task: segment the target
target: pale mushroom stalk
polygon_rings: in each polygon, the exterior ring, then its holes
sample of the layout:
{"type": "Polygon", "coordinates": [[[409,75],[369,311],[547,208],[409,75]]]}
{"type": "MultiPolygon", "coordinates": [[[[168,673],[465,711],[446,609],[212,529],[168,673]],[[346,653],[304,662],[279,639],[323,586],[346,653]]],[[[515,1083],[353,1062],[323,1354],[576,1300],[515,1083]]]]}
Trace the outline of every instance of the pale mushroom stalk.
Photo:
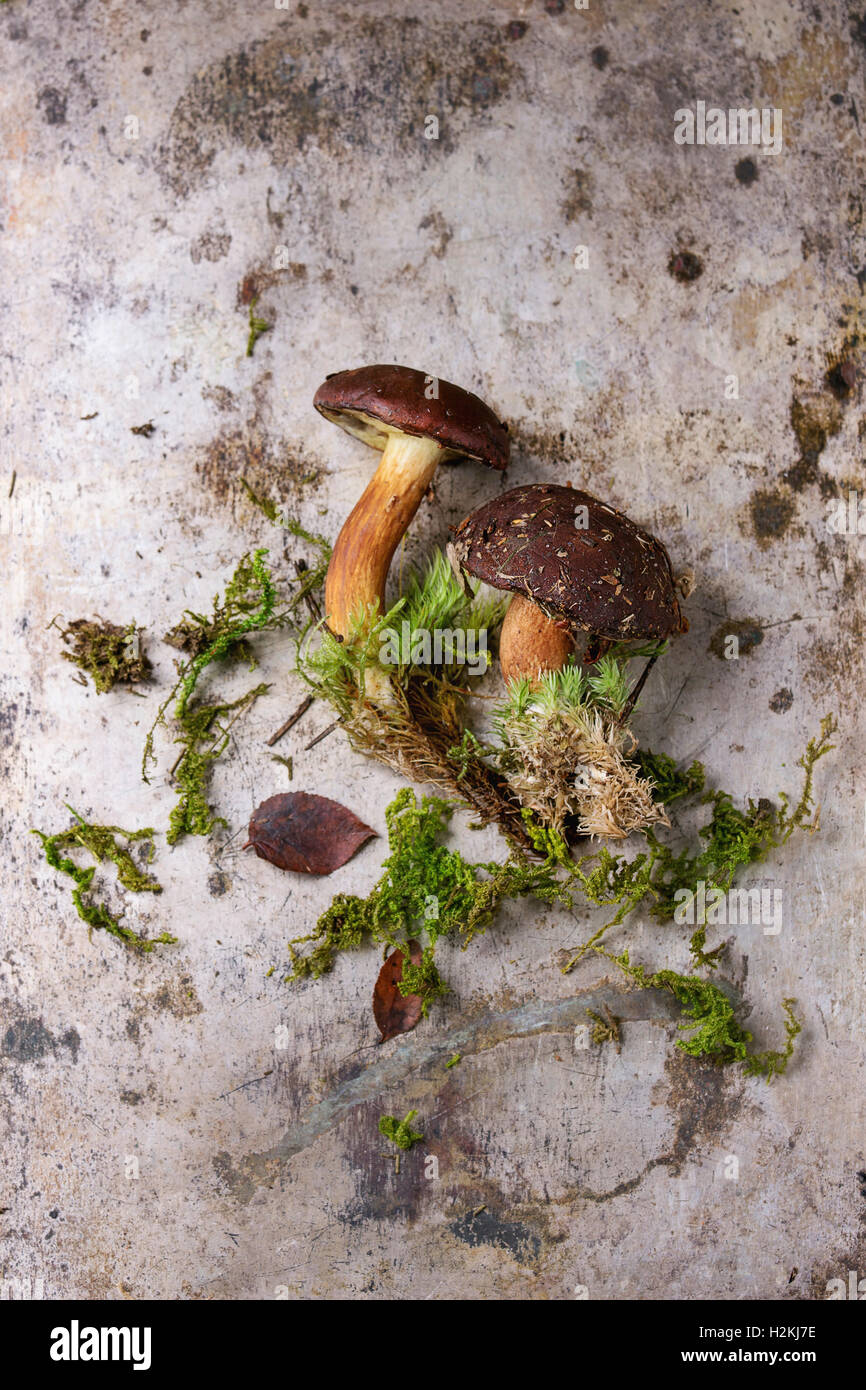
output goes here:
{"type": "Polygon", "coordinates": [[[351,635],[353,618],[370,613],[375,604],[379,618],[384,614],[386,581],[394,553],[428,490],[436,469],[449,452],[434,440],[391,432],[385,446],[379,467],[345,523],[336,541],[326,579],[325,600],[328,625],[335,634],[345,639],[351,635]]]}

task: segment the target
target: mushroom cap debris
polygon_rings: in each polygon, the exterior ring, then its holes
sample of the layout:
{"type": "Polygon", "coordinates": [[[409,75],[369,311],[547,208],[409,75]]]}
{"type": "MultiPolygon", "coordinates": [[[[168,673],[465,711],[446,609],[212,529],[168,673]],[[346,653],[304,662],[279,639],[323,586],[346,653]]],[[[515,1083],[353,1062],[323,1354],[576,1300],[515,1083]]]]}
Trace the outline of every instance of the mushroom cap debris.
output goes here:
{"type": "Polygon", "coordinates": [[[479,397],[455,385],[406,366],[380,364],[330,374],[314,395],[314,406],[323,416],[371,446],[383,451],[390,435],[401,434],[432,439],[454,457],[466,456],[483,462],[495,469],[504,470],[508,464],[509,440],[507,427],[479,397]]]}
{"type": "Polygon", "coordinates": [[[586,492],[554,484],[535,484],[515,488],[481,506],[459,526],[453,541],[453,560],[464,570],[492,586],[522,594],[554,618],[565,618],[573,628],[620,640],[664,638],[687,630],[688,624],[680,610],[670,558],[663,544],[623,514],[586,492]]]}

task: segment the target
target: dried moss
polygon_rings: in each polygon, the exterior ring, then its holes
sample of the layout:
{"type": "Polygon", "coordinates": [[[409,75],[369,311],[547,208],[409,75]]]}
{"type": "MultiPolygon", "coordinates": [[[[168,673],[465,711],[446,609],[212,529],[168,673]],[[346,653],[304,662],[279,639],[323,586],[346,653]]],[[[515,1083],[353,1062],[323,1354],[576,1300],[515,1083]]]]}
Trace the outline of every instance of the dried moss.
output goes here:
{"type": "Polygon", "coordinates": [[[603,1006],[604,1010],[603,1015],[587,1007],[586,1013],[593,1021],[594,1025],[591,1032],[591,1039],[593,1043],[600,1046],[608,1042],[613,1044],[617,1053],[621,1053],[621,1019],[614,1015],[607,1007],[603,1006]]]}
{"type": "Polygon", "coordinates": [[[148,679],[151,673],[151,664],[144,650],[143,640],[144,630],[133,622],[125,627],[108,622],[79,619],[67,624],[61,631],[62,640],[71,645],[72,650],[63,652],[62,656],[90,676],[98,693],[107,693],[117,684],[134,684],[148,679]]]}

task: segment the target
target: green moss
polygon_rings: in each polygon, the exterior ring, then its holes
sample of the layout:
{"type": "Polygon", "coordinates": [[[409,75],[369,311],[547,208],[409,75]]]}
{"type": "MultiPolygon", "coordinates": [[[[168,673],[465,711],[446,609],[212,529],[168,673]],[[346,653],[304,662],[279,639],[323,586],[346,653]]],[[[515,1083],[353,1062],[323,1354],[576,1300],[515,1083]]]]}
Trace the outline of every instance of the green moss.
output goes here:
{"type": "MultiPolygon", "coordinates": [[[[577,878],[592,903],[618,908],[614,915],[588,939],[564,968],[566,972],[614,926],[620,924],[639,903],[656,921],[673,922],[675,911],[687,905],[685,894],[695,896],[700,882],[704,883],[708,898],[714,889],[727,893],[741,869],[766,859],[770,852],[784,844],[797,829],[803,829],[813,810],[815,764],[835,746],[830,740],[837,726],[832,715],[823,718],[818,738],[811,739],[797,764],[805,773],[799,801],[791,808],[787,794],[780,794],[778,807],[767,799],[748,800],[744,810],[736,808],[729,793],[719,790],[704,793],[702,803],[711,807],[710,819],[698,832],[698,847],[674,851],[651,827],[644,833],[649,848],[631,860],[601,848],[589,873],[583,873],[585,860],[577,861],[569,872],[577,878]]],[[[707,952],[705,924],[699,923],[691,942],[697,965],[715,966],[722,947],[707,952]]],[[[704,786],[703,768],[696,774],[697,764],[692,764],[676,794],[684,796],[704,786]]],[[[672,772],[653,755],[663,778],[671,786],[672,772]]]]}
{"type": "Polygon", "coordinates": [[[445,1065],[445,1069],[450,1069],[459,1064],[462,1059],[462,1055],[459,1053],[455,1053],[445,1065]]]}
{"type": "Polygon", "coordinates": [[[748,1075],[763,1075],[768,1082],[776,1075],[782,1074],[786,1071],[788,1062],[794,1053],[795,1040],[802,1030],[802,1025],[794,1013],[794,1006],[797,1001],[792,998],[785,998],[782,1002],[786,1040],[785,1046],[781,1051],[773,1050],[747,1054],[744,1065],[748,1075]]]}
{"type": "Polygon", "coordinates": [[[266,629],[273,619],[276,602],[276,588],[264,560],[268,550],[261,549],[243,557],[226,589],[222,604],[218,608],[216,599],[211,643],[182,669],[176,688],[175,718],[182,723],[186,717],[190,701],[201,674],[207,666],[225,657],[247,633],[266,629]]]}
{"type": "Polygon", "coordinates": [[[246,357],[253,357],[255,345],[259,337],[271,330],[273,326],[266,321],[255,316],[255,306],[258,301],[258,296],[254,296],[250,301],[249,310],[249,328],[246,351],[246,357]]]}
{"type": "Polygon", "coordinates": [[[178,721],[181,732],[176,741],[183,749],[174,775],[179,799],[170,814],[167,841],[172,846],[185,834],[209,835],[218,824],[226,826],[227,822],[212,812],[207,797],[207,789],[213,765],[228,746],[232,724],[255,700],[270,688],[267,684],[259,684],[234,702],[224,702],[187,709],[178,721]],[[225,722],[227,714],[233,714],[233,718],[225,722]]]}
{"type": "MultiPolygon", "coordinates": [[[[183,618],[165,633],[163,640],[168,644],[183,652],[189,657],[196,658],[211,647],[220,631],[220,618],[218,614],[203,615],[187,610],[183,618]]],[[[239,639],[225,654],[225,658],[245,662],[253,669],[256,663],[251,647],[243,639],[239,639]]]]}
{"type": "Polygon", "coordinates": [[[667,755],[638,750],[634,755],[633,760],[639,769],[641,776],[651,779],[655,785],[659,800],[667,807],[674,801],[683,796],[693,795],[703,791],[706,778],[704,766],[695,760],[686,771],[679,771],[673,758],[667,755]]]}
{"type": "Polygon", "coordinates": [[[775,1075],[784,1073],[794,1050],[794,1040],[802,1028],[793,1011],[795,999],[785,999],[782,1004],[785,1017],[786,1045],[782,1051],[753,1052],[749,1050],[753,1035],[738,1023],[732,1003],[715,983],[692,976],[684,976],[667,968],[650,974],[640,965],[631,965],[627,949],[617,956],[601,952],[616,964],[640,988],[654,988],[671,992],[683,1010],[686,1019],[678,1027],[690,1036],[677,1040],[677,1048],[691,1056],[705,1058],[720,1064],[739,1063],[750,1076],[763,1075],[768,1082],[775,1075]]]}
{"type": "Polygon", "coordinates": [[[456,682],[465,685],[467,673],[466,653],[473,648],[481,660],[480,638],[501,621],[506,603],[497,597],[483,600],[465,592],[442,553],[436,551],[424,569],[410,572],[403,595],[383,616],[376,607],[354,613],[346,641],[338,641],[326,628],[318,629],[319,644],[314,648],[308,645],[299,651],[298,671],[319,696],[329,701],[344,720],[353,718],[362,699],[365,672],[373,668],[389,672],[396,689],[406,689],[410,682],[424,687],[429,705],[450,697],[456,682]],[[443,643],[441,662],[426,664],[411,659],[431,633],[458,630],[464,634],[463,650],[456,642],[452,651],[443,643]],[[401,639],[395,644],[388,639],[393,632],[401,639]]]}
{"type": "Polygon", "coordinates": [[[285,524],[292,533],[319,549],[317,564],[302,571],[286,601],[278,607],[278,588],[265,562],[266,548],[242,557],[222,597],[215,596],[211,615],[202,615],[188,610],[168,636],[189,652],[189,659],[179,666],[177,682],[161,706],[145,741],[141,772],[147,782],[149,765],[154,761],[154,737],[157,726],[166,724],[170,706],[176,742],[182,749],[175,766],[179,801],[171,813],[168,840],[173,845],[186,833],[208,835],[222,821],[210,808],[207,792],[212,766],[227,748],[231,724],[269,687],[261,683],[234,701],[216,700],[197,704],[194,698],[200,679],[211,665],[242,656],[254,667],[256,657],[245,641],[256,633],[297,624],[299,609],[323,583],[330,551],[323,538],[311,535],[290,518],[285,524]]]}
{"type": "Polygon", "coordinates": [[[206,793],[212,766],[227,746],[230,726],[220,721],[231,712],[237,717],[268,687],[260,684],[235,701],[218,701],[197,705],[191,703],[200,678],[208,667],[230,655],[247,634],[266,629],[275,622],[276,587],[264,560],[268,550],[260,549],[241,559],[221,599],[215,597],[213,613],[208,619],[190,612],[186,615],[207,634],[207,644],[179,668],[176,684],[163,702],[146,737],[142,763],[143,778],[148,781],[148,766],[153,760],[154,733],[158,724],[164,724],[167,710],[172,703],[177,742],[182,750],[175,766],[179,800],[171,813],[168,840],[172,845],[185,833],[208,835],[220,820],[210,809],[206,793]]]}
{"type": "Polygon", "coordinates": [[[49,835],[37,830],[32,832],[40,838],[47,862],[52,868],[69,876],[73,881],[72,898],[79,916],[92,928],[105,930],[129,947],[145,953],[151,952],[157,944],[173,944],[177,939],[165,932],[152,939],[140,937],[111,914],[106,906],[88,896],[97,866],[83,867],[79,865],[63,851],[83,848],[99,863],[108,861],[115,864],[119,883],[128,891],[160,893],[162,889],[157,880],[139,868],[127,845],[143,841],[147,848],[147,863],[151,864],[155,850],[153,829],[147,828],[130,832],[115,826],[101,826],[88,823],[71,808],[67,807],[76,821],[68,830],[49,835]],[[126,846],[118,844],[118,836],[127,842],[126,846]]]}
{"type": "MultiPolygon", "coordinates": [[[[411,789],[402,789],[386,811],[389,851],[381,878],[366,898],[339,894],[311,933],[288,943],[293,969],[287,980],[320,976],[331,969],[339,952],[358,948],[368,939],[388,950],[405,949],[408,939],[425,939],[420,963],[404,966],[401,993],[421,995],[424,1011],[448,989],[434,962],[436,944],[444,935],[464,947],[491,923],[504,900],[529,897],[574,911],[583,901],[616,910],[564,968],[568,971],[589,948],[603,952],[600,938],[638,907],[664,921],[673,920],[676,890],[684,886],[695,894],[698,880],[727,889],[741,868],[762,858],[804,825],[812,810],[814,764],[829,750],[835,721],[827,717],[799,762],[805,773],[802,794],[793,810],[783,795],[778,809],[768,802],[748,803],[745,811],[737,810],[727,792],[711,791],[702,798],[712,808],[709,822],[699,831],[697,846],[676,853],[650,830],[647,849],[630,860],[603,847],[574,861],[562,836],[524,811],[523,818],[535,857],[515,851],[505,862],[472,862],[442,844],[455,804],[435,797],[416,798],[411,789]]],[[[669,989],[685,1010],[690,1037],[679,1042],[682,1051],[724,1062],[740,1062],[750,1074],[774,1075],[784,1071],[800,1026],[785,1003],[787,1044],[783,1051],[750,1052],[751,1037],[737,1023],[731,1003],[716,984],[663,969],[650,975],[641,966],[630,967],[627,953],[609,956],[640,986],[669,989]]],[[[705,931],[699,926],[690,939],[698,965],[715,966],[722,947],[706,952],[705,931]]],[[[619,1023],[597,1017],[595,1039],[618,1041],[619,1023]]],[[[691,765],[682,795],[702,790],[704,778],[691,765]]],[[[670,782],[675,770],[661,766],[670,782]]]]}
{"type": "Polygon", "coordinates": [[[413,1130],[411,1124],[417,1114],[417,1110],[410,1110],[402,1121],[398,1121],[395,1116],[385,1115],[380,1118],[378,1126],[380,1133],[392,1142],[400,1149],[404,1151],[410,1150],[415,1143],[423,1139],[423,1133],[413,1130]]]}
{"type": "Polygon", "coordinates": [[[62,640],[72,645],[72,650],[62,652],[63,658],[73,663],[90,676],[98,693],[108,693],[117,683],[132,684],[148,679],[151,672],[151,664],[143,649],[143,631],[134,622],[125,627],[108,622],[97,622],[80,619],[69,623],[61,631],[62,640]]]}
{"type": "Polygon", "coordinates": [[[359,948],[366,938],[387,949],[405,949],[408,940],[423,934],[428,938],[419,965],[405,964],[400,992],[421,995],[425,1016],[431,1003],[448,990],[433,961],[436,943],[445,934],[465,945],[493,919],[503,899],[532,893],[555,900],[560,893],[547,868],[514,856],[504,864],[474,864],[441,844],[456,805],[436,797],[423,797],[419,803],[411,789],[401,789],[386,811],[390,853],[384,864],[382,876],[366,899],[340,893],[319,919],[313,932],[288,943],[293,969],[290,979],[319,977],[331,969],[339,952],[359,948]]]}

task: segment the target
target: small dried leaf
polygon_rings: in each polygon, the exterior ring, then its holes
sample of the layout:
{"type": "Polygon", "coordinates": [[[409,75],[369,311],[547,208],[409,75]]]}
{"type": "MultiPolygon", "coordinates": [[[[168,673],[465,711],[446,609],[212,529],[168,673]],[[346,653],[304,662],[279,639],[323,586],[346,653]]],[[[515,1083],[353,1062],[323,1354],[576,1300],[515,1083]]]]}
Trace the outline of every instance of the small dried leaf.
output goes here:
{"type": "Polygon", "coordinates": [[[254,811],[249,824],[249,842],[258,856],[285,870],[302,873],[321,875],[329,874],[347,862],[359,848],[377,833],[339,803],[329,798],[303,792],[290,792],[269,797],[254,811]]]}
{"type": "MultiPolygon", "coordinates": [[[[381,1035],[380,1041],[384,1042],[412,1030],[422,1017],[422,998],[418,995],[412,994],[403,996],[398,989],[403,975],[404,953],[397,948],[383,963],[373,992],[373,1014],[381,1035]]],[[[414,939],[408,942],[410,962],[414,965],[421,964],[422,952],[420,944],[414,939]]]]}

